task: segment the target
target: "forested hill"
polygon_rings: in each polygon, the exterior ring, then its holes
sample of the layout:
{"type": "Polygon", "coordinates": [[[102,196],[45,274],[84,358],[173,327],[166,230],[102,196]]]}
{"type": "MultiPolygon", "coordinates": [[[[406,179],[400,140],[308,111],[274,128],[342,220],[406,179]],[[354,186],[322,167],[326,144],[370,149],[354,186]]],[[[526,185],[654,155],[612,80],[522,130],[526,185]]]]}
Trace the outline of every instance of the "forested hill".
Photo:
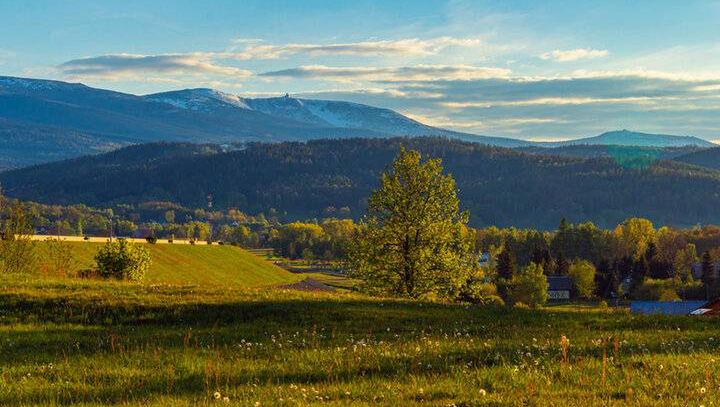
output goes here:
{"type": "Polygon", "coordinates": [[[489,225],[554,228],[563,216],[574,222],[590,220],[608,228],[631,216],[644,216],[659,224],[685,226],[700,223],[720,223],[720,172],[660,160],[643,167],[620,165],[611,158],[603,157],[586,159],[532,154],[438,138],[355,139],[313,141],[305,143],[251,144],[244,150],[220,153],[217,147],[186,144],[152,144],[129,147],[111,153],[38,166],[0,174],[0,181],[9,196],[48,203],[82,203],[98,206],[159,200],[173,201],[189,207],[205,207],[210,194],[216,208],[236,207],[251,213],[265,212],[274,207],[289,218],[307,218],[332,215],[334,209],[349,208],[352,216],[361,216],[368,195],[401,146],[417,149],[430,156],[442,158],[446,168],[456,178],[463,207],[470,211],[473,226],[489,225]]]}
{"type": "Polygon", "coordinates": [[[720,147],[713,148],[690,153],[676,158],[677,161],[720,170],[720,147]]]}

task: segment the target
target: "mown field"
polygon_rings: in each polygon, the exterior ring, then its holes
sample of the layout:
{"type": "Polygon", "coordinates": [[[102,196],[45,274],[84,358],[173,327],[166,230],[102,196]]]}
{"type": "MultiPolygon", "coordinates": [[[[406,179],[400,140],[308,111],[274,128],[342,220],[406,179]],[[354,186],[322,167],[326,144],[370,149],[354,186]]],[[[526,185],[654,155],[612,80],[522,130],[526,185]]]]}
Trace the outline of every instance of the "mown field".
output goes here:
{"type": "MultiPolygon", "coordinates": [[[[203,245],[141,244],[149,249],[152,261],[150,269],[146,277],[148,283],[155,284],[195,285],[233,287],[258,287],[297,282],[305,277],[291,273],[266,261],[259,257],[237,247],[226,245],[203,245]]],[[[74,260],[74,269],[90,269],[95,265],[94,257],[102,243],[66,242],[73,254],[74,260]]],[[[43,245],[41,241],[38,246],[42,253],[43,245]]],[[[40,259],[44,258],[41,252],[40,259]]]]}
{"type": "Polygon", "coordinates": [[[634,316],[624,311],[589,307],[547,307],[541,310],[501,309],[371,298],[351,293],[311,293],[268,288],[252,289],[235,286],[173,286],[30,276],[0,276],[0,405],[243,405],[434,405],[442,406],[507,405],[713,405],[720,394],[720,329],[717,319],[634,316]],[[564,334],[570,340],[565,357],[559,340],[564,334]]]}

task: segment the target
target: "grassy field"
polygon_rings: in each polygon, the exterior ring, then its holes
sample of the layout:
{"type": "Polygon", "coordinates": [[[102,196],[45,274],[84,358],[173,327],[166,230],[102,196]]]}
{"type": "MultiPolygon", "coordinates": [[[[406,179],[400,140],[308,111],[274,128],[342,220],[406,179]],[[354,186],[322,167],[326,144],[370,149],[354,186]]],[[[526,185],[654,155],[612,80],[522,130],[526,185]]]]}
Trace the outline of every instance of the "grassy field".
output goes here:
{"type": "Polygon", "coordinates": [[[0,276],[0,405],[212,405],[225,404],[247,406],[324,404],[329,405],[580,405],[714,405],[720,393],[720,326],[717,319],[634,316],[622,310],[572,306],[548,307],[540,310],[498,309],[371,298],[351,293],[309,293],[268,288],[208,287],[184,287],[28,276],[0,276]],[[570,340],[564,357],[560,339],[563,334],[570,340]]]}
{"type": "MultiPolygon", "coordinates": [[[[297,282],[305,278],[289,272],[237,247],[227,245],[221,246],[156,244],[158,245],[142,244],[150,250],[152,264],[147,276],[147,283],[161,284],[245,287],[258,287],[297,282]]],[[[76,269],[93,268],[95,254],[102,243],[71,242],[67,243],[73,252],[76,262],[76,269]]]]}

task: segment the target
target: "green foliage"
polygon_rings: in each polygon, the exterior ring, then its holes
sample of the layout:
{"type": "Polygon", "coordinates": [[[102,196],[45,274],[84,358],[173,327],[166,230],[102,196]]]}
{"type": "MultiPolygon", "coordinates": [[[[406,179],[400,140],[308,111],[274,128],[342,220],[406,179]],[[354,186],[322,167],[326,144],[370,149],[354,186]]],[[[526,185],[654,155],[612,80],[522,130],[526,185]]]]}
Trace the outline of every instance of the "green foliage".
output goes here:
{"type": "Polygon", "coordinates": [[[624,253],[636,260],[640,259],[646,252],[649,244],[655,240],[655,230],[651,220],[640,218],[630,218],[616,228],[614,233],[617,238],[624,253]]]}
{"type": "Polygon", "coordinates": [[[466,213],[460,211],[455,182],[451,175],[444,175],[440,160],[432,159],[423,162],[420,153],[401,149],[392,164],[392,169],[382,174],[379,189],[373,192],[369,200],[368,214],[350,251],[350,265],[355,275],[363,281],[362,288],[371,292],[391,293],[415,298],[430,294],[442,297],[452,297],[467,280],[468,273],[475,267],[474,257],[470,252],[470,236],[465,227],[468,217],[466,213]]]}
{"type": "Polygon", "coordinates": [[[498,294],[495,284],[488,282],[482,272],[478,270],[469,277],[459,290],[457,300],[477,304],[499,306],[504,305],[504,301],[498,294]]]}
{"type": "Polygon", "coordinates": [[[662,280],[647,278],[643,282],[632,294],[632,298],[637,300],[658,301],[674,301],[680,299],[677,293],[676,288],[672,280],[662,280]]]}
{"type": "MultiPolygon", "coordinates": [[[[472,213],[471,224],[478,227],[494,225],[554,229],[562,215],[571,223],[589,220],[607,229],[636,214],[642,214],[656,224],[684,225],[718,223],[720,176],[717,172],[661,160],[641,170],[625,168],[606,158],[577,158],[525,154],[515,151],[446,139],[445,138],[324,140],[305,143],[251,144],[244,150],[210,155],[197,154],[198,146],[183,144],[144,145],[114,152],[110,155],[86,157],[59,164],[29,168],[0,174],[0,181],[21,198],[35,201],[80,202],[96,206],[108,206],[121,201],[140,206],[146,201],[159,200],[172,196],[183,206],[197,208],[206,206],[206,193],[213,191],[215,208],[241,207],[253,213],[269,213],[271,208],[277,208],[291,220],[309,219],[323,215],[326,207],[348,208],[350,214],[360,214],[379,174],[402,145],[443,159],[444,167],[455,176],[463,204],[472,213]]],[[[166,210],[176,210],[176,220],[186,221],[185,214],[174,208],[166,208],[156,216],[161,223],[166,210]]],[[[568,259],[575,258],[574,254],[566,252],[568,259]]]]}
{"type": "Polygon", "coordinates": [[[581,298],[588,299],[592,297],[595,290],[595,279],[596,269],[591,263],[585,260],[579,260],[574,262],[570,265],[568,274],[572,278],[575,292],[581,298]]]}
{"type": "Polygon", "coordinates": [[[510,282],[508,288],[508,296],[510,304],[522,303],[531,307],[536,307],[546,303],[548,296],[548,285],[546,277],[541,266],[531,262],[530,264],[517,273],[510,282]]]}
{"type": "Polygon", "coordinates": [[[37,257],[36,242],[32,240],[30,236],[33,232],[29,216],[22,203],[18,202],[9,203],[0,192],[0,270],[4,273],[27,273],[31,272],[35,269],[37,262],[37,257]]]}
{"type": "Polygon", "coordinates": [[[123,280],[139,281],[143,279],[150,266],[151,262],[149,251],[144,247],[130,243],[123,239],[116,239],[115,241],[109,242],[100,248],[97,253],[95,259],[98,271],[101,276],[107,278],[113,278],[123,280]]]}

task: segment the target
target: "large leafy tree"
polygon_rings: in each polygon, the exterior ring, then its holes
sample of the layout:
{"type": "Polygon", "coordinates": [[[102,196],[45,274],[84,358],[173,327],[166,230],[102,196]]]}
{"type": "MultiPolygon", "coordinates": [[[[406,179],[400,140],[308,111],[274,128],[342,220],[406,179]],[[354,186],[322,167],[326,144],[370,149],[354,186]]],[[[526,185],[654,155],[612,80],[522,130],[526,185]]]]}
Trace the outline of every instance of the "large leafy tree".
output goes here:
{"type": "Polygon", "coordinates": [[[452,176],[444,174],[440,159],[423,160],[419,152],[401,149],[390,170],[383,173],[379,187],[369,198],[367,215],[361,224],[349,257],[351,267],[355,275],[363,281],[362,285],[367,291],[379,293],[390,293],[414,298],[428,294],[447,297],[455,294],[476,264],[470,250],[470,237],[465,226],[468,220],[468,214],[460,211],[456,185],[452,176]]]}

